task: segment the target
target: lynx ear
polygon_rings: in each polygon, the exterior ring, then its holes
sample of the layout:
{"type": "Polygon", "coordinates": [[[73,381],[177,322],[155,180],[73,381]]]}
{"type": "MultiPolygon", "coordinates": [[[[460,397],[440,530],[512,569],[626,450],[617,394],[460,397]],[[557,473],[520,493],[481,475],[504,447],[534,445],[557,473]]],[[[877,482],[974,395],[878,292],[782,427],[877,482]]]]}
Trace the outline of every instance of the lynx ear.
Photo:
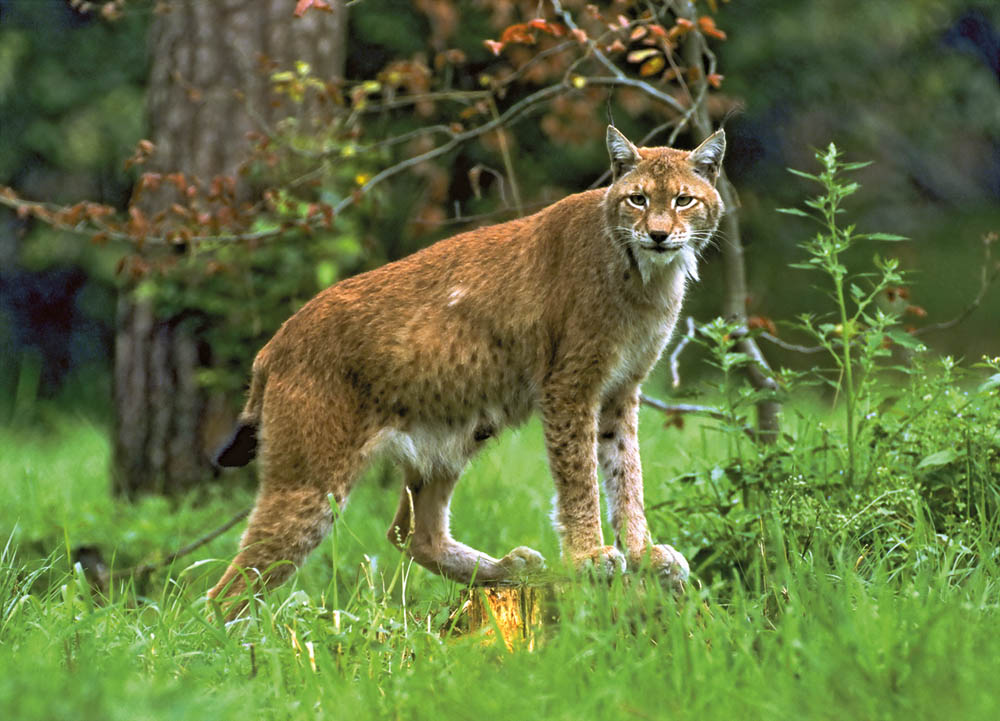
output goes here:
{"type": "Polygon", "coordinates": [[[610,124],[607,129],[606,139],[608,151],[611,159],[612,180],[614,181],[633,169],[641,159],[637,148],[619,131],[610,124]]]}
{"type": "Polygon", "coordinates": [[[690,152],[689,159],[697,173],[714,184],[718,178],[721,169],[722,161],[726,147],[725,130],[719,129],[711,135],[700,145],[690,152]]]}

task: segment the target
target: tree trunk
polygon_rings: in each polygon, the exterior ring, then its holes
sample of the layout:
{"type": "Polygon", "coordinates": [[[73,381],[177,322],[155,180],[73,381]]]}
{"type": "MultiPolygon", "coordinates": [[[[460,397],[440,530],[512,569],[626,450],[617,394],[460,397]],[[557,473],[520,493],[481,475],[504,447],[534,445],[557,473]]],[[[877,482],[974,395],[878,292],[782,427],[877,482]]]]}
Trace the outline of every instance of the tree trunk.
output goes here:
{"type": "MultiPolygon", "coordinates": [[[[738,218],[739,199],[735,189],[723,172],[718,183],[719,192],[727,211],[721,222],[720,235],[725,282],[724,313],[726,320],[738,323],[743,329],[747,328],[746,299],[746,270],[738,218]]],[[[745,336],[739,341],[739,349],[753,361],[746,367],[751,386],[758,390],[777,391],[778,387],[769,364],[753,338],[745,336]]],[[[780,430],[780,404],[769,399],[757,402],[757,438],[766,443],[775,441],[780,430]]],[[[686,36],[683,52],[689,67],[704,68],[706,50],[703,37],[698,33],[691,33],[686,36]]],[[[691,118],[696,143],[702,142],[714,131],[706,103],[702,102],[695,110],[691,118]]],[[[691,0],[674,0],[673,6],[678,15],[697,25],[697,12],[691,0]]],[[[707,80],[702,76],[698,82],[702,90],[707,80]]]]}
{"type": "MultiPolygon", "coordinates": [[[[148,98],[151,138],[156,150],[146,169],[155,172],[181,172],[206,182],[219,175],[233,175],[248,153],[247,132],[281,117],[270,101],[268,60],[285,70],[300,60],[309,63],[314,74],[323,78],[341,77],[343,72],[347,21],[343,3],[331,2],[332,12],[311,11],[295,19],[291,0],[173,0],[154,22],[151,35],[152,62],[148,98]]],[[[209,349],[177,318],[157,318],[151,307],[126,288],[119,301],[115,358],[115,402],[114,488],[127,497],[143,492],[176,492],[205,480],[211,473],[209,459],[226,417],[238,399],[210,399],[196,381],[197,370],[210,361],[209,349]]],[[[147,216],[155,215],[174,199],[164,190],[144,193],[141,205],[147,216]]],[[[305,106],[299,111],[307,117],[316,109],[305,106]]],[[[244,189],[245,200],[254,192],[244,189]]]]}

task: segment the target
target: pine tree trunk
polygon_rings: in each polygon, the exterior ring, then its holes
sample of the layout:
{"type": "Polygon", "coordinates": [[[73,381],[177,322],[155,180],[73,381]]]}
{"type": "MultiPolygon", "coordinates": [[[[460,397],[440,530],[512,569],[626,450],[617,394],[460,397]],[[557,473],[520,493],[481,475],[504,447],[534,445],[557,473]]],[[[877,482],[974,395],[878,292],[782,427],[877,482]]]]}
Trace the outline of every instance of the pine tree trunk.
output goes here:
{"type": "MultiPolygon", "coordinates": [[[[343,3],[332,2],[333,13],[313,11],[295,19],[291,0],[173,0],[155,21],[151,33],[152,64],[147,104],[150,121],[150,138],[157,149],[146,170],[166,173],[179,171],[207,182],[219,175],[232,175],[248,154],[247,132],[278,119],[269,97],[267,61],[287,70],[298,60],[308,62],[318,77],[339,77],[343,72],[347,21],[343,3]]],[[[143,492],[176,492],[202,482],[211,475],[210,454],[227,424],[224,418],[240,399],[210,399],[196,381],[196,371],[210,361],[210,350],[177,318],[157,318],[150,305],[124,290],[119,300],[115,357],[115,402],[114,486],[117,493],[130,497],[143,492]]],[[[142,209],[151,217],[173,198],[148,192],[142,199],[142,209]]],[[[316,108],[305,107],[300,111],[307,116],[316,108]]]]}

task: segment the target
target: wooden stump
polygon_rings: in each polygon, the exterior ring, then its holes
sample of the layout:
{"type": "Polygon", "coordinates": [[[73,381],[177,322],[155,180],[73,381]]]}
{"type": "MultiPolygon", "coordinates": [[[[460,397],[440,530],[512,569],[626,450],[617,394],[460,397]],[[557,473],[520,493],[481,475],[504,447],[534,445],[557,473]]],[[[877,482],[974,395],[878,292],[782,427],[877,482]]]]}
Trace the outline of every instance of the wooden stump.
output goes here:
{"type": "Polygon", "coordinates": [[[538,632],[551,615],[545,612],[553,593],[551,585],[487,586],[475,587],[466,591],[463,602],[456,613],[463,615],[469,633],[482,632],[489,643],[494,643],[499,636],[509,650],[524,649],[531,651],[535,648],[538,632]]]}

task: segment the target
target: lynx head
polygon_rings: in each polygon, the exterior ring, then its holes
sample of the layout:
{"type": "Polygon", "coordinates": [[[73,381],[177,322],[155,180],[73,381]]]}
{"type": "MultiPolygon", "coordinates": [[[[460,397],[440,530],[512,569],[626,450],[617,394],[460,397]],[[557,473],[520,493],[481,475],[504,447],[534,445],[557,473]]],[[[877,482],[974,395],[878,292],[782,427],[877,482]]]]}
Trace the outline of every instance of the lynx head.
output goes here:
{"type": "Polygon", "coordinates": [[[725,149],[725,134],[720,128],[695,149],[687,152],[666,147],[638,148],[614,127],[608,126],[607,145],[610,156],[613,181],[605,197],[605,213],[613,237],[631,257],[646,283],[660,269],[676,267],[692,279],[697,279],[697,257],[711,239],[723,210],[723,204],[716,186],[725,149]]]}

